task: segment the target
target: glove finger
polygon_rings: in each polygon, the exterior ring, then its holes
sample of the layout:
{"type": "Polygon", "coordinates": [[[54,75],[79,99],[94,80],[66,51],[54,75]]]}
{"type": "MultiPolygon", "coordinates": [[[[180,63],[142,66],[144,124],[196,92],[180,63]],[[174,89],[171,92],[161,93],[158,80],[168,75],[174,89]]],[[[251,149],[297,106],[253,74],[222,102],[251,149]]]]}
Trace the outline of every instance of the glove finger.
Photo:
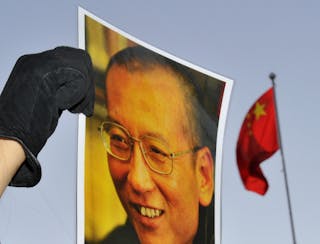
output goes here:
{"type": "Polygon", "coordinates": [[[69,109],[82,102],[85,98],[88,90],[89,82],[80,72],[71,68],[66,68],[56,71],[50,78],[51,81],[57,79],[65,81],[58,89],[55,96],[56,100],[57,107],[61,110],[69,109]]]}
{"type": "Polygon", "coordinates": [[[93,71],[90,56],[84,50],[67,47],[58,47],[52,50],[50,54],[58,65],[58,68],[46,75],[50,77],[49,82],[53,90],[56,90],[56,103],[59,109],[63,110],[67,109],[75,113],[83,112],[87,115],[91,115],[93,113],[94,95],[93,71]]]}
{"type": "MultiPolygon", "coordinates": [[[[92,79],[92,64],[91,59],[89,55],[85,50],[68,47],[58,47],[54,49],[53,48],[51,55],[52,55],[52,59],[54,59],[58,69],[60,68],[64,69],[65,68],[71,68],[70,72],[71,71],[76,70],[82,74],[82,75],[88,79],[92,79]]],[[[58,81],[61,86],[65,81],[63,79],[59,79],[58,81]]]]}
{"type": "Polygon", "coordinates": [[[91,116],[93,115],[94,107],[94,99],[95,95],[94,88],[93,86],[88,89],[87,94],[83,100],[79,103],[68,109],[70,112],[75,113],[82,113],[86,115],[87,116],[91,116]]]}

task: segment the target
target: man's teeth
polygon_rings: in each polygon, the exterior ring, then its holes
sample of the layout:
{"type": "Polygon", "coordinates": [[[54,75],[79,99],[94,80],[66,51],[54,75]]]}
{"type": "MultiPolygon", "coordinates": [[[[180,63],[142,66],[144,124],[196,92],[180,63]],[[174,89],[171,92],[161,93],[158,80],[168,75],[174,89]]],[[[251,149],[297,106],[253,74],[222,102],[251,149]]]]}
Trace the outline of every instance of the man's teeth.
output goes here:
{"type": "Polygon", "coordinates": [[[151,218],[158,217],[162,214],[162,210],[157,209],[153,209],[145,207],[141,206],[143,207],[140,207],[140,214],[147,217],[151,218]]]}

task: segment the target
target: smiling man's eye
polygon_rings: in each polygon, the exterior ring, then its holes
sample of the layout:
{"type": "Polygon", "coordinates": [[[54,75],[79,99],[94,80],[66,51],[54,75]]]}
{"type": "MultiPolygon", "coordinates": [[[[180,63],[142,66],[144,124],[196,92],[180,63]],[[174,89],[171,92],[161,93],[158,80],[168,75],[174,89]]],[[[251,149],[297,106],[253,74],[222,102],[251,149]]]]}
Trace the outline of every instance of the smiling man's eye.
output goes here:
{"type": "Polygon", "coordinates": [[[150,146],[149,151],[149,153],[156,155],[160,157],[166,157],[169,155],[160,149],[154,146],[150,146]]]}
{"type": "Polygon", "coordinates": [[[158,147],[151,145],[149,145],[147,152],[148,155],[151,160],[155,163],[164,163],[168,158],[168,154],[163,150],[158,147]]]}
{"type": "Polygon", "coordinates": [[[118,149],[122,149],[124,150],[129,148],[129,144],[126,138],[125,137],[118,134],[114,134],[110,135],[110,142],[111,146],[118,149]]]}
{"type": "Polygon", "coordinates": [[[125,142],[125,138],[120,135],[114,134],[113,133],[110,137],[111,141],[125,142]]]}

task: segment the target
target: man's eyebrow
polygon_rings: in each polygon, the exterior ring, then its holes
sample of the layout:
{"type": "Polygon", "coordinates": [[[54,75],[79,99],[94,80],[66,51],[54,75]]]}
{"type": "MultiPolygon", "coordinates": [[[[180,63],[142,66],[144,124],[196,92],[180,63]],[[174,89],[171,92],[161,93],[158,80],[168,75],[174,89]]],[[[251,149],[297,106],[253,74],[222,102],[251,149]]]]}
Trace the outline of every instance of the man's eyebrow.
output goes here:
{"type": "Polygon", "coordinates": [[[168,139],[167,141],[162,134],[155,132],[148,132],[146,133],[145,133],[141,136],[146,136],[156,138],[163,142],[165,145],[169,147],[168,139]]]}
{"type": "Polygon", "coordinates": [[[116,123],[122,126],[123,126],[121,123],[109,115],[107,115],[105,120],[107,121],[116,123]]]}
{"type": "MultiPolygon", "coordinates": [[[[157,132],[146,132],[141,135],[142,137],[145,136],[156,138],[160,140],[168,146],[169,146],[168,140],[161,134],[157,132]]],[[[115,123],[120,125],[124,127],[125,129],[126,127],[117,120],[111,116],[109,114],[106,118],[107,121],[115,123]]]]}

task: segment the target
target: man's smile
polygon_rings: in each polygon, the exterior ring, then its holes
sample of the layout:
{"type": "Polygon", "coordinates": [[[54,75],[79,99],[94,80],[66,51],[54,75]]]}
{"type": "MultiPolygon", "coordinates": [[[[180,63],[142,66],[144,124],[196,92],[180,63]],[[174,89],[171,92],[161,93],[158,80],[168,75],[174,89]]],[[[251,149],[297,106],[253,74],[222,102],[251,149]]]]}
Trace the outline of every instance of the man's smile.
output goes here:
{"type": "Polygon", "coordinates": [[[163,212],[162,210],[149,208],[141,206],[140,209],[140,214],[147,217],[152,218],[159,217],[163,212]]]}
{"type": "Polygon", "coordinates": [[[152,218],[156,218],[161,216],[164,212],[164,211],[160,209],[152,208],[136,204],[133,204],[134,207],[137,212],[141,215],[145,217],[152,218]]]}

